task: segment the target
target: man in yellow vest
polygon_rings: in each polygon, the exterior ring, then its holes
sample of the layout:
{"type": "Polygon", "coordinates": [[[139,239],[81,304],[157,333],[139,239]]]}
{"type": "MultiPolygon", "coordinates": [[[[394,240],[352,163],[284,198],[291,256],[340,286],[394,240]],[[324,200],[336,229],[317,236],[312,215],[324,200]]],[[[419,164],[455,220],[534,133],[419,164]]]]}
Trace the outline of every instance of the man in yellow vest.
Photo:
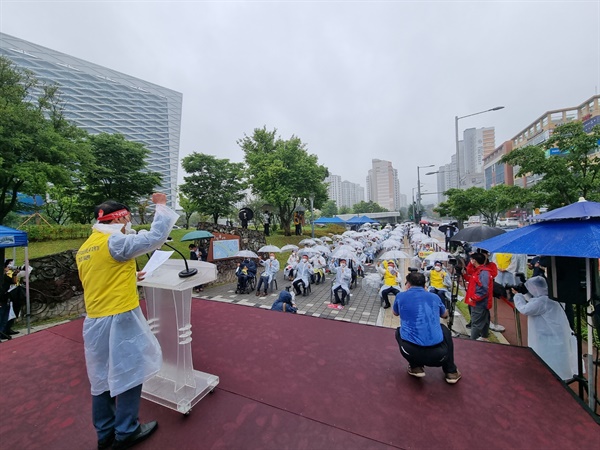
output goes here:
{"type": "Polygon", "coordinates": [[[77,252],[77,264],[84,291],[84,298],[87,315],[83,325],[84,346],[87,370],[91,386],[93,423],[97,433],[99,449],[113,448],[118,450],[128,448],[147,438],[157,427],[156,421],[140,425],[138,418],[139,408],[143,383],[159,371],[162,363],[162,355],[159,343],[151,331],[140,308],[136,281],[143,279],[144,272],[136,273],[135,258],[162,246],[179,216],[166,205],[166,194],[154,193],[151,200],[156,204],[156,213],[149,232],[138,235],[131,231],[130,208],[120,203],[109,200],[96,207],[94,212],[97,223],[93,226],[91,235],[77,252]]]}
{"type": "Polygon", "coordinates": [[[452,282],[449,274],[443,267],[442,262],[438,260],[434,262],[433,270],[425,271],[424,275],[429,278],[429,286],[428,291],[438,295],[442,301],[444,305],[448,305],[449,298],[446,295],[449,291],[452,282]]]}
{"type": "Polygon", "coordinates": [[[380,290],[381,302],[384,309],[388,309],[391,305],[388,298],[388,294],[393,294],[394,298],[401,290],[399,279],[400,275],[393,260],[386,261],[384,260],[382,264],[377,266],[377,270],[383,278],[383,285],[380,290]]]}

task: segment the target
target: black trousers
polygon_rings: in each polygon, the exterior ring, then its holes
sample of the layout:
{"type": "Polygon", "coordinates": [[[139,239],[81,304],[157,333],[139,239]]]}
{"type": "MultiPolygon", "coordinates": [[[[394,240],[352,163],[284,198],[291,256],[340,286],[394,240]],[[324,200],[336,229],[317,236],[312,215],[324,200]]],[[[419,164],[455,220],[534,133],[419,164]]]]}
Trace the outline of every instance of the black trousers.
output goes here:
{"type": "Polygon", "coordinates": [[[398,289],[393,286],[389,286],[382,291],[381,296],[381,300],[386,304],[390,304],[389,301],[388,296],[391,292],[395,297],[400,291],[398,289]]]}
{"type": "Polygon", "coordinates": [[[338,287],[334,289],[335,303],[340,303],[345,306],[345,301],[347,294],[345,290],[340,286],[338,286],[338,287]],[[340,300],[339,294],[341,291],[341,298],[340,300]]]}
{"type": "Polygon", "coordinates": [[[444,324],[440,324],[443,334],[443,341],[439,344],[432,346],[420,346],[411,342],[403,340],[400,335],[400,328],[397,328],[395,336],[399,346],[401,354],[409,363],[411,367],[421,367],[425,366],[434,367],[442,367],[445,374],[458,372],[454,361],[453,344],[451,332],[444,324]]]}
{"type": "Polygon", "coordinates": [[[301,279],[299,279],[295,281],[294,280],[293,285],[294,289],[297,295],[299,295],[305,291],[306,289],[306,287],[303,280],[301,279]],[[301,288],[302,286],[302,290],[301,292],[301,288]]]}

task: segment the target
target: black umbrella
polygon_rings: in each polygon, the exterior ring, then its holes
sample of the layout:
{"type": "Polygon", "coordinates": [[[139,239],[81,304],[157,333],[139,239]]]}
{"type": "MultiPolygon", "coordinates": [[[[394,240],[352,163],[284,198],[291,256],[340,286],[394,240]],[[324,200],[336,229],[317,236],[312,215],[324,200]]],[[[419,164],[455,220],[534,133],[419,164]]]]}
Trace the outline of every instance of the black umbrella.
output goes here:
{"type": "Polygon", "coordinates": [[[465,228],[454,235],[450,240],[455,242],[459,241],[463,242],[476,243],[497,236],[501,234],[506,233],[506,230],[497,227],[481,226],[474,226],[465,228]]]}
{"type": "Polygon", "coordinates": [[[457,227],[455,225],[451,224],[443,224],[438,227],[438,229],[439,231],[445,233],[449,229],[447,228],[452,228],[454,231],[455,232],[457,231],[457,227]]]}

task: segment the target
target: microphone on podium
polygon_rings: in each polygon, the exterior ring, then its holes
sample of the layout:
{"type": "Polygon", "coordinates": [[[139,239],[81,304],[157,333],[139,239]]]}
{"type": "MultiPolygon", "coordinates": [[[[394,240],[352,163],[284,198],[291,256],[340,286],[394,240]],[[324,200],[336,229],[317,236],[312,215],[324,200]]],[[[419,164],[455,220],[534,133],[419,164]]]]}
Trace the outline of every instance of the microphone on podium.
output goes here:
{"type": "MultiPolygon", "coordinates": [[[[198,273],[198,270],[195,268],[190,269],[188,265],[187,259],[185,258],[184,254],[177,249],[166,242],[163,244],[176,252],[183,258],[185,265],[185,270],[183,270],[178,274],[180,278],[185,278],[190,277],[198,273]]],[[[172,241],[172,237],[168,237],[166,241],[172,241]]]]}

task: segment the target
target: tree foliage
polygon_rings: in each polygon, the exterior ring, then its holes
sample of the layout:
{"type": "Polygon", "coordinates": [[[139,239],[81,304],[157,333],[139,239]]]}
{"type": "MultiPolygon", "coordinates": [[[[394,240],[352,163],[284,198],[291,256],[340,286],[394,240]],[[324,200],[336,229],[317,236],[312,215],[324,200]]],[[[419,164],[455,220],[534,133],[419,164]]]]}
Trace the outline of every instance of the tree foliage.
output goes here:
{"type": "Polygon", "coordinates": [[[11,211],[19,209],[17,193],[23,193],[29,195],[43,195],[47,193],[50,186],[70,186],[82,163],[90,159],[89,148],[86,141],[87,134],[67,122],[62,113],[62,103],[56,86],[47,86],[42,84],[29,72],[17,69],[9,59],[0,56],[0,224],[11,211]]]}
{"type": "Polygon", "coordinates": [[[226,159],[219,159],[214,156],[200,153],[192,153],[182,159],[182,167],[190,175],[184,178],[184,182],[180,187],[181,191],[192,201],[197,204],[199,212],[212,216],[214,223],[218,222],[219,217],[226,217],[230,215],[235,203],[240,201],[244,196],[243,191],[246,187],[244,167],[242,163],[233,163],[226,159]]]}
{"type": "Polygon", "coordinates": [[[245,154],[245,161],[248,168],[249,182],[253,193],[258,195],[275,208],[285,235],[292,235],[290,230],[294,210],[302,204],[307,210],[310,206],[309,197],[314,194],[314,208],[319,209],[327,199],[327,187],[324,180],[328,173],[326,167],[319,164],[317,156],[308,153],[305,144],[297,137],[293,136],[288,140],[283,140],[276,135],[277,130],[269,131],[265,128],[255,129],[252,136],[245,135],[243,139],[238,140],[238,144],[245,154]]]}
{"type": "Polygon", "coordinates": [[[600,201],[600,160],[598,153],[600,138],[600,125],[595,126],[590,134],[585,133],[582,123],[577,121],[564,124],[555,128],[551,137],[540,146],[528,146],[516,149],[504,156],[501,161],[520,168],[515,176],[524,176],[528,174],[543,176],[541,180],[530,188],[535,195],[533,199],[537,206],[545,205],[552,209],[575,202],[580,197],[584,197],[588,200],[600,201]],[[560,149],[563,153],[546,157],[546,151],[551,149],[560,149]]]}
{"type": "Polygon", "coordinates": [[[497,220],[509,210],[518,207],[524,206],[531,201],[531,197],[526,189],[521,188],[517,186],[498,185],[487,190],[477,187],[473,187],[465,190],[453,189],[448,190],[445,194],[449,199],[445,202],[441,203],[434,210],[444,217],[452,217],[460,222],[464,222],[472,215],[482,215],[490,226],[495,226],[497,220]]]}
{"type": "Polygon", "coordinates": [[[321,213],[323,217],[332,217],[338,214],[338,208],[336,202],[333,200],[328,200],[322,205],[321,209],[321,213]]]}
{"type": "Polygon", "coordinates": [[[384,208],[377,203],[372,201],[368,202],[362,201],[353,206],[353,214],[375,213],[382,212],[387,212],[388,210],[384,208]]]}
{"type": "Polygon", "coordinates": [[[184,213],[184,221],[185,227],[187,230],[190,226],[190,219],[194,213],[198,211],[199,207],[197,204],[182,192],[179,192],[178,199],[179,197],[179,205],[182,209],[184,213]]]}

